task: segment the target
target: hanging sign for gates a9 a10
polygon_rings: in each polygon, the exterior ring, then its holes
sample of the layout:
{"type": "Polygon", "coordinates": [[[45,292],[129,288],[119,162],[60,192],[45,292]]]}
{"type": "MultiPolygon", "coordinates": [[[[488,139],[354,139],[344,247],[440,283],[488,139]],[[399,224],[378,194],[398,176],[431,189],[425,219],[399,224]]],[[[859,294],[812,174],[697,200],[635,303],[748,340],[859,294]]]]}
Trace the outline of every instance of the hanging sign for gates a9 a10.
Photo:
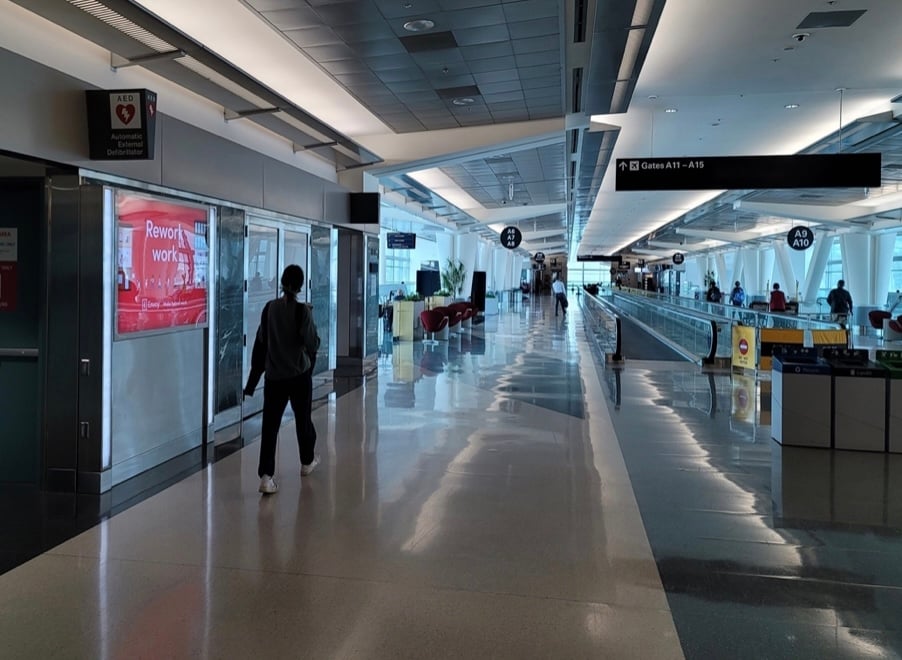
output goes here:
{"type": "Polygon", "coordinates": [[[679,252],[673,253],[672,260],[673,264],[678,265],[683,264],[685,259],[684,255],[679,252]]]}
{"type": "Polygon", "coordinates": [[[522,243],[522,233],[516,226],[508,226],[503,229],[500,236],[502,246],[508,249],[515,249],[522,243]]]}
{"type": "Polygon", "coordinates": [[[814,242],[814,233],[812,229],[802,226],[796,226],[789,230],[787,237],[787,241],[790,247],[795,250],[800,251],[806,250],[812,246],[814,242]]]}
{"type": "Polygon", "coordinates": [[[535,262],[540,264],[544,262],[545,260],[545,254],[542,252],[536,252],[534,256],[534,260],[535,262]]]}

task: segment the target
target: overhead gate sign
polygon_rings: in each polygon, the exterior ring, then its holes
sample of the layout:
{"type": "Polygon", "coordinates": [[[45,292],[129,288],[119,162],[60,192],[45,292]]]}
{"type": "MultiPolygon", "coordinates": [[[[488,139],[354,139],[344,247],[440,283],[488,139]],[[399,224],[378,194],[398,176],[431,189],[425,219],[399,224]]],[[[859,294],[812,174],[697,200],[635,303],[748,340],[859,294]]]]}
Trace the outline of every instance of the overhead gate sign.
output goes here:
{"type": "Polygon", "coordinates": [[[879,187],[881,183],[881,153],[854,153],[850,154],[823,154],[776,156],[683,157],[663,158],[623,158],[616,161],[616,191],[714,190],[819,188],[824,187],[879,187]]]}

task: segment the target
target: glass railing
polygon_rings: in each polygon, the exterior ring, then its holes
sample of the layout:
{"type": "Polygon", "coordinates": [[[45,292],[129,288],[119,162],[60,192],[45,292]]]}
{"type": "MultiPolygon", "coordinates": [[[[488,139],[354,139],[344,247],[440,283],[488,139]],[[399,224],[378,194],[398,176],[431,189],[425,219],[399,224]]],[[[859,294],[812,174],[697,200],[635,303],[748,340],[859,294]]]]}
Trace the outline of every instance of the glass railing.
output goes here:
{"type": "Polygon", "coordinates": [[[592,295],[577,295],[582,309],[585,327],[587,333],[594,344],[599,354],[606,359],[618,361],[623,358],[621,354],[620,325],[619,320],[609,305],[592,295]]]}
{"type": "Polygon", "coordinates": [[[644,325],[683,355],[699,362],[710,361],[716,358],[729,358],[732,349],[731,336],[732,321],[713,314],[687,309],[659,299],[638,295],[628,291],[616,290],[610,294],[612,303],[616,308],[644,325]]]}
{"type": "Polygon", "coordinates": [[[729,304],[713,303],[701,300],[641,290],[642,289],[625,289],[619,290],[607,289],[600,291],[600,295],[611,295],[615,293],[647,300],[656,304],[663,303],[695,312],[724,321],[739,323],[749,326],[760,327],[800,329],[838,329],[838,324],[832,321],[828,313],[802,313],[798,314],[772,313],[766,310],[746,307],[735,307],[729,304]]]}

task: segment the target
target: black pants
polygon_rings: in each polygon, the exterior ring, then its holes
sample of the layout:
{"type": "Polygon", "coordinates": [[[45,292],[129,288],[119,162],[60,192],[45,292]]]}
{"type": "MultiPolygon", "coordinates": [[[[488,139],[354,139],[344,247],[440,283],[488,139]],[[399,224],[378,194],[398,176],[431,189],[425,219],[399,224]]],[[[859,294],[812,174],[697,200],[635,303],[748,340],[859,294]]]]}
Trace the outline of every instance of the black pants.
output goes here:
{"type": "Polygon", "coordinates": [[[312,368],[304,374],[294,379],[278,381],[266,380],[264,384],[264,400],[261,444],[258,468],[258,476],[268,475],[273,476],[275,471],[275,461],[278,433],[286,406],[290,402],[294,415],[301,462],[304,466],[314,461],[314,451],[316,440],[316,431],[311,419],[312,391],[312,368]]]}
{"type": "Polygon", "coordinates": [[[566,314],[566,307],[567,303],[566,298],[566,294],[562,293],[556,293],[555,296],[555,315],[558,316],[558,307],[559,305],[564,314],[566,314]]]}

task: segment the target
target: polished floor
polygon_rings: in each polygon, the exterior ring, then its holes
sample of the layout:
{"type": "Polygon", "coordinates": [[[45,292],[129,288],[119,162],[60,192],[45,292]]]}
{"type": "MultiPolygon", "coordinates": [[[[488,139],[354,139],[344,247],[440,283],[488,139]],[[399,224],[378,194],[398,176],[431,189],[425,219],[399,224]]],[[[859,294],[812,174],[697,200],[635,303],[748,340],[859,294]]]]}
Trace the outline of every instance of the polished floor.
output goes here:
{"type": "Polygon", "coordinates": [[[752,378],[703,373],[695,365],[656,354],[645,360],[639,338],[623,368],[604,368],[588,341],[578,303],[566,317],[555,317],[549,299],[537,298],[435,348],[407,342],[384,344],[377,376],[315,411],[323,465],[302,479],[291,425],[283,427],[278,466],[279,494],[263,497],[257,493],[255,443],[0,576],[0,658],[894,658],[902,648],[902,457],[780,448],[769,439],[767,385],[752,378]]]}

